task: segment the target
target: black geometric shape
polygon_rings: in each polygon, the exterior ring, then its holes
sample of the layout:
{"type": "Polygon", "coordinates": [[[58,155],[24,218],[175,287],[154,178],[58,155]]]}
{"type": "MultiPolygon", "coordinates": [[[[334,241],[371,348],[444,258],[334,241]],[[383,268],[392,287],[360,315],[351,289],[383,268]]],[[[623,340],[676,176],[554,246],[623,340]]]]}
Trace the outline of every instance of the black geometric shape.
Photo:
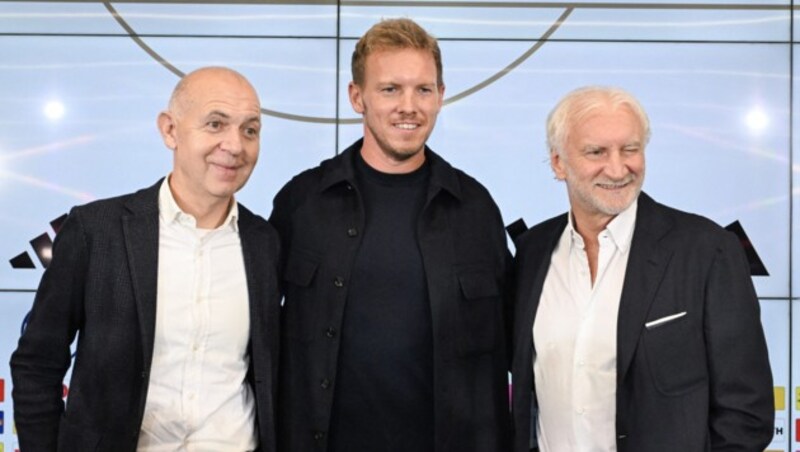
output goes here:
{"type": "Polygon", "coordinates": [[[34,263],[27,252],[24,252],[9,260],[12,268],[17,269],[35,269],[34,263]]]}
{"type": "Polygon", "coordinates": [[[769,274],[763,263],[744,230],[739,221],[737,220],[725,227],[725,229],[736,234],[744,250],[749,263],[751,276],[769,276],[769,274]]]}
{"type": "Polygon", "coordinates": [[[50,224],[52,228],[56,235],[59,233],[64,222],[67,219],[68,215],[66,213],[51,221],[50,224]]]}
{"type": "Polygon", "coordinates": [[[30,243],[44,268],[47,268],[52,258],[52,241],[50,237],[46,232],[31,240],[30,243]]]}
{"type": "Polygon", "coordinates": [[[506,230],[511,238],[513,243],[517,246],[517,240],[519,236],[523,233],[528,230],[528,228],[523,218],[521,218],[506,226],[506,230]]]}

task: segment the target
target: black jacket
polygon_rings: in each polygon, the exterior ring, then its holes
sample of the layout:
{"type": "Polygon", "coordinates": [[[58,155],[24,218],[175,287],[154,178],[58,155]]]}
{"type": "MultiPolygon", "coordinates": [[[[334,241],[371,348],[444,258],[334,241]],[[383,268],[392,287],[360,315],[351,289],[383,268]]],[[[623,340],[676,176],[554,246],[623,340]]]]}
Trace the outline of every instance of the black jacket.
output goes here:
{"type": "MultiPolygon", "coordinates": [[[[426,274],[432,318],[434,347],[435,441],[437,451],[484,452],[506,450],[510,443],[504,296],[505,274],[509,267],[505,233],[499,210],[483,186],[426,148],[425,153],[431,169],[427,199],[418,221],[418,239],[426,274]]],[[[339,343],[337,335],[341,327],[352,265],[360,243],[360,233],[365,223],[364,210],[355,175],[354,158],[361,148],[360,140],[341,154],[295,177],[276,196],[270,221],[278,230],[286,252],[284,269],[285,301],[282,311],[282,333],[279,440],[281,450],[295,452],[325,450],[335,384],[339,343]]]]}
{"type": "MultiPolygon", "coordinates": [[[[775,416],[771,374],[764,335],[760,321],[759,306],[743,251],[735,236],[704,218],[678,211],[657,203],[643,193],[639,195],[636,220],[618,313],[616,421],[617,447],[620,452],[641,452],[762,451],[772,440],[775,416]],[[646,324],[677,314],[677,318],[656,326],[646,324]]],[[[513,401],[516,430],[515,452],[528,452],[531,429],[535,429],[535,420],[531,415],[531,405],[536,403],[532,367],[536,345],[532,343],[532,327],[554,247],[567,224],[566,213],[539,224],[520,237],[516,258],[517,284],[514,336],[513,378],[514,384],[513,401]]]]}
{"type": "MultiPolygon", "coordinates": [[[[135,193],[74,208],[55,239],[52,262],[42,277],[27,327],[11,360],[15,417],[21,449],[27,452],[84,451],[132,452],[136,449],[147,393],[154,341],[158,271],[159,227],[158,195],[160,183],[135,193]],[[70,364],[70,344],[79,332],[66,411],[62,400],[62,380],[70,364]]],[[[275,450],[275,415],[279,314],[278,262],[279,244],[275,231],[260,217],[239,205],[239,231],[248,286],[250,313],[250,364],[249,379],[254,389],[260,448],[265,451],[275,450]]]]}

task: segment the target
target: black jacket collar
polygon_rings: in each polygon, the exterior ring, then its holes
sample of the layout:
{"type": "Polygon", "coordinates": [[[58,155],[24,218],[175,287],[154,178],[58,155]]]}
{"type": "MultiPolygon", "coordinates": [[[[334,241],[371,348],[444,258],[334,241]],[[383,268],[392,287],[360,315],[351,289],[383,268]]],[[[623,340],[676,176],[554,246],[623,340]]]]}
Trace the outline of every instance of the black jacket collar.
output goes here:
{"type": "MultiPolygon", "coordinates": [[[[336,157],[322,163],[323,176],[321,182],[320,191],[324,191],[338,184],[345,183],[356,185],[355,170],[355,158],[363,144],[363,138],[357,141],[336,157]]],[[[436,191],[440,189],[449,193],[457,199],[461,200],[461,187],[456,170],[446,161],[426,146],[424,150],[427,161],[430,165],[430,187],[436,191]]]]}

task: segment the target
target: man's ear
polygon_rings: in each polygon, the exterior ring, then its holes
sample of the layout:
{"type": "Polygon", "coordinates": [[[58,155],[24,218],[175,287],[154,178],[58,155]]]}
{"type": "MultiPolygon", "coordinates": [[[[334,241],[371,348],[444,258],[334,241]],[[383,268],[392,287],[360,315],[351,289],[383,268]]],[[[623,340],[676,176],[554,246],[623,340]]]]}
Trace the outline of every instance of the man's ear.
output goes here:
{"type": "Polygon", "coordinates": [[[170,149],[175,150],[177,146],[176,127],[175,119],[172,113],[168,111],[165,111],[160,113],[157,119],[157,126],[162,137],[162,139],[166,147],[170,149]]]}
{"type": "Polygon", "coordinates": [[[438,86],[439,100],[438,104],[440,109],[443,105],[444,96],[445,90],[445,86],[442,82],[442,84],[438,86]]]}
{"type": "Polygon", "coordinates": [[[348,84],[348,93],[350,102],[353,109],[356,113],[363,114],[365,110],[363,102],[362,89],[359,85],[352,81],[348,84]]]}
{"type": "Polygon", "coordinates": [[[550,154],[550,165],[557,180],[566,180],[566,174],[565,163],[563,158],[559,152],[555,149],[551,147],[550,154]]]}

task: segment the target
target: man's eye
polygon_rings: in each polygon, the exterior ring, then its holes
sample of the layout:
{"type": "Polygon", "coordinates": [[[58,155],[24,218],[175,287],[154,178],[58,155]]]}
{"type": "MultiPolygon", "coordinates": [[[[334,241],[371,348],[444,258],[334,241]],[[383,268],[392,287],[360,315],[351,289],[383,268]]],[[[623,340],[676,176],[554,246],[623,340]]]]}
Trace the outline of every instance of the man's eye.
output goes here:
{"type": "Polygon", "coordinates": [[[395,87],[386,87],[382,88],[382,91],[386,93],[393,93],[397,90],[396,89],[395,87]]]}
{"type": "Polygon", "coordinates": [[[215,130],[221,128],[222,124],[221,121],[209,121],[207,124],[208,127],[215,130]]]}
{"type": "Polygon", "coordinates": [[[245,134],[250,137],[257,137],[259,134],[259,129],[255,128],[246,128],[245,130],[245,134]]]}

